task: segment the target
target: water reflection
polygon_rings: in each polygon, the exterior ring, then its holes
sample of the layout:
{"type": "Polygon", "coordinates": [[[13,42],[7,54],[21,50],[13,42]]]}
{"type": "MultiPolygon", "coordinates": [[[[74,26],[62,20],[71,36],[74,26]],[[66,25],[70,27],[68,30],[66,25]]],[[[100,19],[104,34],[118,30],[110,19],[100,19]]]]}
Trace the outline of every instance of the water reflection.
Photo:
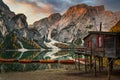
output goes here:
{"type": "MultiPolygon", "coordinates": [[[[0,58],[4,59],[8,59],[23,60],[72,60],[74,57],[74,50],[62,50],[53,54],[52,51],[53,50],[49,50],[35,51],[37,50],[33,51],[21,52],[15,51],[11,51],[1,52],[0,54],[0,58]]],[[[23,63],[25,64],[16,62],[12,63],[6,63],[0,62],[0,70],[1,72],[16,71],[23,71],[38,70],[38,69],[41,70],[50,68],[54,68],[52,69],[60,67],[60,64],[54,63],[55,64],[51,64],[35,63],[23,63]]]]}

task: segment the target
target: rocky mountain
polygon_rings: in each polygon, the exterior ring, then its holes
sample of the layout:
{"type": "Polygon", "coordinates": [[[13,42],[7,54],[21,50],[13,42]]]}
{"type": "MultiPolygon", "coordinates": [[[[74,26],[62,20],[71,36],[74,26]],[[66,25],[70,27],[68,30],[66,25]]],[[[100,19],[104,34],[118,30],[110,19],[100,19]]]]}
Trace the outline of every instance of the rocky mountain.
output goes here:
{"type": "Polygon", "coordinates": [[[103,5],[97,6],[89,6],[85,4],[78,4],[80,5],[76,5],[69,8],[63,15],[59,15],[57,12],[57,14],[53,14],[55,18],[49,19],[51,17],[45,18],[43,19],[34,23],[33,25],[36,30],[38,30],[38,33],[42,34],[42,38],[44,36],[50,37],[55,40],[62,42],[75,42],[81,39],[86,35],[88,31],[98,31],[99,29],[100,22],[102,22],[102,31],[109,31],[111,27],[115,25],[120,19],[120,12],[116,12],[108,11],[105,10],[103,5]],[[55,19],[57,20],[54,20],[55,19]],[[51,22],[53,23],[50,23],[51,22]]]}
{"type": "Polygon", "coordinates": [[[16,43],[18,43],[18,40],[23,40],[24,43],[23,37],[24,38],[27,38],[24,40],[26,40],[25,42],[27,42],[27,40],[33,41],[45,47],[44,42],[49,42],[54,40],[67,43],[73,43],[75,44],[82,43],[82,38],[86,36],[89,30],[90,31],[98,31],[99,29],[100,22],[102,22],[102,31],[109,31],[113,25],[114,26],[120,19],[120,11],[116,12],[108,11],[105,10],[103,5],[97,6],[89,6],[85,4],[81,4],[70,7],[65,13],[61,15],[62,14],[56,13],[52,14],[49,16],[38,21],[34,22],[34,24],[30,26],[32,28],[29,28],[26,19],[28,18],[23,14],[17,14],[17,15],[9,9],[9,7],[1,0],[0,1],[0,39],[1,43],[0,44],[7,43],[6,41],[10,38],[13,43],[17,45],[16,43]],[[13,41],[14,40],[16,41],[13,41]]]}
{"type": "Polygon", "coordinates": [[[28,27],[28,25],[26,21],[26,16],[23,14],[17,14],[17,16],[14,12],[10,11],[9,7],[5,4],[4,3],[2,0],[0,2],[0,30],[2,34],[2,36],[4,36],[8,33],[14,30],[16,30],[21,31],[19,30],[24,29],[28,27]]]}
{"type": "Polygon", "coordinates": [[[48,39],[48,35],[51,29],[53,29],[55,24],[60,20],[62,16],[58,13],[53,13],[55,14],[51,14],[50,16],[35,22],[33,25],[30,26],[33,28],[29,29],[30,33],[30,35],[29,37],[28,35],[29,39],[37,41],[37,43],[42,44],[45,39],[48,39]]]}
{"type": "Polygon", "coordinates": [[[57,35],[53,36],[54,39],[59,41],[66,42],[70,42],[75,41],[80,38],[82,39],[87,33],[87,32],[91,30],[92,31],[98,31],[99,29],[100,22],[102,22],[103,26],[102,24],[102,31],[109,31],[110,28],[117,23],[118,20],[120,20],[120,16],[118,16],[120,13],[119,14],[115,14],[114,12],[109,11],[105,11],[104,7],[103,5],[99,6],[89,6],[84,4],[80,4],[80,5],[73,6],[68,9],[66,13],[64,13],[61,19],[56,26],[56,29],[55,27],[57,33],[53,33],[57,35]]]}
{"type": "Polygon", "coordinates": [[[33,45],[34,43],[35,45],[33,46],[36,46],[36,44],[35,43],[28,40],[26,41],[27,37],[28,38],[29,33],[28,24],[26,20],[28,18],[23,14],[17,14],[17,15],[9,9],[9,7],[1,0],[0,1],[0,48],[3,47],[1,48],[8,49],[16,49],[20,47],[20,43],[17,42],[20,41],[25,42],[23,43],[27,45],[28,44],[27,42],[31,42],[29,44],[33,45]],[[24,39],[25,37],[26,39],[24,39]]]}
{"type": "Polygon", "coordinates": [[[8,30],[9,26],[10,25],[6,25],[9,24],[9,20],[14,16],[15,16],[14,12],[11,12],[7,5],[2,2],[4,1],[1,0],[0,3],[0,31],[2,36],[5,36],[8,30]]]}

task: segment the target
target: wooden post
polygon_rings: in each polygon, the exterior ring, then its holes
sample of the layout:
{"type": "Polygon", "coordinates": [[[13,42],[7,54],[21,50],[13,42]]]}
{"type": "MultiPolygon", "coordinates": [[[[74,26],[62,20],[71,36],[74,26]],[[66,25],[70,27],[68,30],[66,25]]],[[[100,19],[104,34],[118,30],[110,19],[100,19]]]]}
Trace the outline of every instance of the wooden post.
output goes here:
{"type": "Polygon", "coordinates": [[[78,56],[78,70],[80,70],[80,53],[78,56]]]}
{"type": "Polygon", "coordinates": [[[94,76],[96,76],[96,58],[95,56],[94,68],[94,76]]]}
{"type": "Polygon", "coordinates": [[[101,64],[101,70],[103,70],[103,57],[101,57],[101,62],[100,60],[101,64]]]}
{"type": "Polygon", "coordinates": [[[86,69],[88,72],[89,69],[87,61],[88,63],[88,54],[86,57],[86,62],[87,64],[86,69]]]}
{"type": "Polygon", "coordinates": [[[75,70],[77,70],[77,53],[75,53],[75,70]]]}
{"type": "Polygon", "coordinates": [[[87,68],[86,65],[87,61],[86,58],[86,54],[85,56],[85,72],[87,72],[87,68]]]}
{"type": "Polygon", "coordinates": [[[111,65],[111,74],[113,71],[113,60],[112,58],[111,65]]]}
{"type": "Polygon", "coordinates": [[[94,62],[92,58],[93,56],[93,52],[91,47],[91,51],[90,60],[91,65],[90,66],[91,71],[92,71],[94,66],[94,62]]]}
{"type": "Polygon", "coordinates": [[[111,75],[113,67],[113,59],[112,58],[108,58],[108,80],[112,79],[111,78],[111,75]]]}
{"type": "Polygon", "coordinates": [[[101,72],[101,57],[97,57],[99,58],[99,72],[101,72]]]}
{"type": "Polygon", "coordinates": [[[92,55],[90,55],[90,69],[91,71],[93,66],[92,61],[92,55]]]}
{"type": "Polygon", "coordinates": [[[101,33],[102,29],[102,22],[100,22],[100,30],[99,30],[101,33]]]}
{"type": "Polygon", "coordinates": [[[108,58],[108,80],[110,80],[110,74],[111,76],[110,67],[110,58],[108,58]]]}

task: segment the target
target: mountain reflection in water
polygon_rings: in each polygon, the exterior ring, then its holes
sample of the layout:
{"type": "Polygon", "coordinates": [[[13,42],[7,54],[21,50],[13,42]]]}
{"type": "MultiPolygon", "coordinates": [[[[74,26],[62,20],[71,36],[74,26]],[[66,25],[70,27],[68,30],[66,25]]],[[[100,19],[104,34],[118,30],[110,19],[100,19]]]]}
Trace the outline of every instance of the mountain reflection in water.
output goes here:
{"type": "MultiPolygon", "coordinates": [[[[40,50],[36,51],[38,50],[29,51],[29,50],[25,52],[13,51],[15,50],[11,51],[13,50],[9,51],[7,51],[3,53],[4,52],[0,52],[0,58],[3,59],[8,59],[23,60],[73,60],[74,58],[74,50],[60,50],[60,51],[53,54],[52,51],[53,50],[46,50],[38,51],[40,50]]],[[[20,63],[16,62],[12,63],[8,63],[0,62],[0,71],[3,72],[18,71],[23,71],[38,70],[42,70],[50,68],[52,68],[52,69],[60,67],[60,64],[56,63],[52,64],[42,63],[20,63]]]]}

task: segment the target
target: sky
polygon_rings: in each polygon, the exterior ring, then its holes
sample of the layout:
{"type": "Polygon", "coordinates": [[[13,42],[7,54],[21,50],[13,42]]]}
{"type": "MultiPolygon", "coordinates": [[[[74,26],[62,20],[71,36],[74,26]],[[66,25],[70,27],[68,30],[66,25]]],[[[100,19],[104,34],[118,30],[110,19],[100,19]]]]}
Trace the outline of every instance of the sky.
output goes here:
{"type": "Polygon", "coordinates": [[[10,10],[16,13],[16,14],[20,13],[24,13],[27,17],[27,21],[29,25],[30,24],[34,23],[34,22],[39,20],[43,18],[48,16],[53,13],[60,13],[62,14],[71,6],[84,3],[91,6],[104,5],[106,10],[119,11],[120,11],[120,0],[3,0],[5,3],[6,4],[9,6],[10,10]]]}

